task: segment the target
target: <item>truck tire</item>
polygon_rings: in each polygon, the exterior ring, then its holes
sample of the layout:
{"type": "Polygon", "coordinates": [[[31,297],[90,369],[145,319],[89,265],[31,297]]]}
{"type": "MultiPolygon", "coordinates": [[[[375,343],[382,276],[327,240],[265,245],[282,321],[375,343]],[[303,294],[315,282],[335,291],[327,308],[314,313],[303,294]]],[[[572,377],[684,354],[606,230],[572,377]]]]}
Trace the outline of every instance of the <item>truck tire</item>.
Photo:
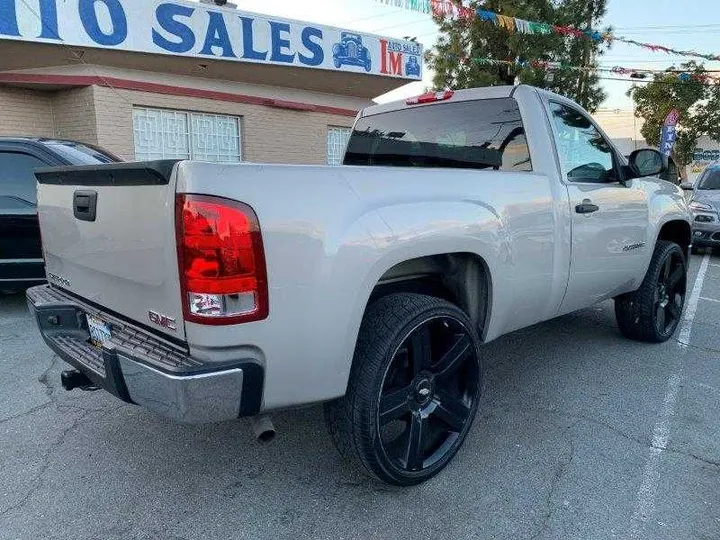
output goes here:
{"type": "Polygon", "coordinates": [[[641,285],[636,291],[618,296],[615,300],[615,312],[620,331],[627,338],[639,341],[658,343],[666,341],[674,334],[680,322],[685,300],[687,281],[687,268],[685,256],[681,247],[677,244],[669,241],[658,240],[647,273],[641,285]]]}
{"type": "Polygon", "coordinates": [[[482,384],[481,342],[473,324],[462,310],[445,300],[420,294],[398,293],[383,297],[369,305],[361,325],[346,395],[325,405],[325,417],[328,430],[337,448],[343,456],[361,465],[371,474],[386,483],[402,486],[415,485],[430,479],[444,468],[458,451],[469,430],[477,410],[482,384]]]}

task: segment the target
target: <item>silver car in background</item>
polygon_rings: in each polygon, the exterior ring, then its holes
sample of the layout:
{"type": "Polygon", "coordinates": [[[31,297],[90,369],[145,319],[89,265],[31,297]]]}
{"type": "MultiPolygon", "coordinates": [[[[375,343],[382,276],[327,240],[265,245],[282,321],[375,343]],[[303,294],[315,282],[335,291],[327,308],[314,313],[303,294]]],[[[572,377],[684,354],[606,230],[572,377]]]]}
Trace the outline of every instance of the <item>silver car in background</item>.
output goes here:
{"type": "Polygon", "coordinates": [[[720,246],[720,163],[708,165],[693,184],[683,184],[683,188],[692,191],[689,201],[689,206],[692,212],[692,237],[693,249],[698,248],[720,246]]]}

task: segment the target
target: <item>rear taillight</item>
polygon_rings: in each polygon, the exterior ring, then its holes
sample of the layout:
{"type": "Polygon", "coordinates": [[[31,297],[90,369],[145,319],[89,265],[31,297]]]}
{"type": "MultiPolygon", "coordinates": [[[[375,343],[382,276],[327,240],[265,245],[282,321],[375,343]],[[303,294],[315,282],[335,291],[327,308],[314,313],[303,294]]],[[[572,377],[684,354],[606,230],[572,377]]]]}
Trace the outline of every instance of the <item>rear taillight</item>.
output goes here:
{"type": "Polygon", "coordinates": [[[454,91],[450,90],[444,90],[446,91],[430,92],[405,100],[407,105],[413,105],[429,103],[435,102],[442,101],[449,99],[454,95],[454,91]]]}
{"type": "Polygon", "coordinates": [[[185,194],[177,196],[176,207],[176,220],[179,266],[185,320],[207,325],[224,325],[261,320],[268,316],[268,291],[265,259],[258,219],[252,208],[240,202],[211,196],[185,194]]]}

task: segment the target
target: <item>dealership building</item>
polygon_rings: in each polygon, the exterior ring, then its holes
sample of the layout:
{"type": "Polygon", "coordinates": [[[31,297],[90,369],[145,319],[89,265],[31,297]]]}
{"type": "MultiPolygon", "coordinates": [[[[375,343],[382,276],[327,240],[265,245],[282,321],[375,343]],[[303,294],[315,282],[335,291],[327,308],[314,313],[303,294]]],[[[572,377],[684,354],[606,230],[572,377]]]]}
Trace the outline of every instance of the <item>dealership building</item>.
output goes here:
{"type": "Polygon", "coordinates": [[[30,136],[72,139],[101,146],[127,160],[186,158],[223,162],[339,163],[354,117],[372,98],[422,78],[423,58],[420,44],[216,6],[213,2],[196,2],[153,0],[0,0],[0,136],[30,136]]]}

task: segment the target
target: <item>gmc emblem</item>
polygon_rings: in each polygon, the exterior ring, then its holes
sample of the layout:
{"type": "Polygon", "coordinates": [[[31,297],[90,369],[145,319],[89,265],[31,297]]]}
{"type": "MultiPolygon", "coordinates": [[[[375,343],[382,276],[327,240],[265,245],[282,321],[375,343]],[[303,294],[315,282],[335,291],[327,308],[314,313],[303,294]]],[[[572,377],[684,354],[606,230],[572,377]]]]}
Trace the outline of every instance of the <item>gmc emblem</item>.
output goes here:
{"type": "Polygon", "coordinates": [[[156,325],[169,330],[175,331],[177,330],[176,319],[163,315],[151,310],[148,312],[149,320],[156,325]]]}

